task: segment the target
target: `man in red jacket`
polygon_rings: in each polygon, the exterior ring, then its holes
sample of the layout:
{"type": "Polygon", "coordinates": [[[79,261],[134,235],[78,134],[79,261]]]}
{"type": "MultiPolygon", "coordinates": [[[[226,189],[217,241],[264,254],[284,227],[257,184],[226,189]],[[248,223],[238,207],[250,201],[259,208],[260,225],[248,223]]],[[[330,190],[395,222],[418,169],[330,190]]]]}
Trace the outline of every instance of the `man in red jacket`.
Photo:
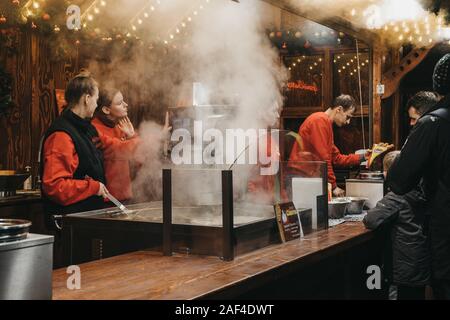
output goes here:
{"type": "Polygon", "coordinates": [[[333,169],[333,165],[339,167],[346,167],[357,166],[366,159],[367,155],[358,155],[354,154],[348,155],[342,155],[334,143],[333,128],[333,123],[340,127],[342,127],[349,124],[354,112],[356,108],[355,100],[349,95],[341,95],[334,100],[333,105],[324,112],[317,112],[310,115],[300,127],[299,132],[303,142],[304,150],[300,150],[299,144],[295,144],[290,156],[290,161],[297,161],[318,160],[327,162],[328,172],[328,182],[332,185],[333,195],[337,197],[344,196],[344,190],[340,189],[336,184],[336,178],[333,169]],[[312,155],[314,157],[305,157],[306,154],[312,155]]]}

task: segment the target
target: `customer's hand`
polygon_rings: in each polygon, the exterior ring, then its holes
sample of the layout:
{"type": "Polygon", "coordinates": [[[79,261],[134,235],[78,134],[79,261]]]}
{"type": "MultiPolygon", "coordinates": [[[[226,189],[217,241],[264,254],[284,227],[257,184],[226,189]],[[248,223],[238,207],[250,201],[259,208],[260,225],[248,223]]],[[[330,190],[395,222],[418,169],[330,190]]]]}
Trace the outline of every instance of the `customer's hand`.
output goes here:
{"type": "Polygon", "coordinates": [[[344,197],[345,195],[345,191],[342,189],[338,187],[336,187],[332,192],[334,197],[344,197]]]}
{"type": "Polygon", "coordinates": [[[127,139],[134,137],[135,133],[134,127],[129,118],[127,117],[125,117],[120,120],[119,119],[118,128],[126,135],[127,139]]]}
{"type": "Polygon", "coordinates": [[[107,195],[109,192],[106,187],[103,183],[99,182],[100,187],[99,188],[98,192],[97,193],[98,196],[102,196],[105,200],[107,197],[107,195]]]}
{"type": "Polygon", "coordinates": [[[367,162],[370,158],[372,154],[372,150],[370,149],[368,149],[364,155],[365,162],[366,160],[367,162]]]}

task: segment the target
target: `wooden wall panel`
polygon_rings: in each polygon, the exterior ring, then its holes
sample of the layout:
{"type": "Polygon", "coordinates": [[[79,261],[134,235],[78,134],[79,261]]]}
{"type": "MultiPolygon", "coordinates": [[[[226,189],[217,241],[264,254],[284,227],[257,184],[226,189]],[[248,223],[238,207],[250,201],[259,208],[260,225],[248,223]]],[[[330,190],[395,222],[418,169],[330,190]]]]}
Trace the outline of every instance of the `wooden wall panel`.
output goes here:
{"type": "Polygon", "coordinates": [[[13,76],[13,88],[12,97],[14,104],[9,114],[0,118],[2,130],[0,137],[0,145],[1,149],[0,162],[2,168],[9,169],[24,169],[30,162],[31,156],[30,152],[31,138],[30,140],[31,132],[30,124],[31,114],[31,87],[32,75],[30,71],[32,67],[30,35],[19,31],[15,36],[15,41],[17,53],[10,53],[6,48],[2,47],[2,66],[13,76]]]}
{"type": "Polygon", "coordinates": [[[9,115],[0,117],[1,132],[0,137],[0,168],[4,168],[19,170],[24,170],[26,166],[31,166],[34,176],[38,171],[38,158],[40,138],[57,115],[57,109],[54,94],[54,88],[64,89],[68,81],[77,70],[78,58],[73,56],[65,61],[51,61],[52,49],[44,37],[36,33],[18,31],[16,37],[16,52],[11,54],[0,44],[0,65],[13,75],[13,97],[14,106],[9,115]]]}

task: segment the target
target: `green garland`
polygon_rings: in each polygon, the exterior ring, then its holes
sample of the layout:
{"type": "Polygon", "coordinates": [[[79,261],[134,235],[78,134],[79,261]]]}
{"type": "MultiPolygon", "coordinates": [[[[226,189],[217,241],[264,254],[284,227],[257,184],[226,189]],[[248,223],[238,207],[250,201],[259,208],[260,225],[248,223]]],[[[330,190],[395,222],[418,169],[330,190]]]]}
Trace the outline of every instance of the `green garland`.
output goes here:
{"type": "Polygon", "coordinates": [[[0,67],[0,116],[7,113],[8,110],[12,103],[11,95],[12,87],[12,76],[0,67]]]}

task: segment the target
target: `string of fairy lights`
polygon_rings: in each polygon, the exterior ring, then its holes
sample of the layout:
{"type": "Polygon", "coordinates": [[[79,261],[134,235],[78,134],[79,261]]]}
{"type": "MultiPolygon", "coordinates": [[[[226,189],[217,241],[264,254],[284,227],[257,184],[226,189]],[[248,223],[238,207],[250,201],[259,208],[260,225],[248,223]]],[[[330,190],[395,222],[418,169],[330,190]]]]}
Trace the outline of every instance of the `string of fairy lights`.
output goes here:
{"type": "MultiPolygon", "coordinates": [[[[445,23],[443,16],[429,13],[422,19],[414,18],[383,22],[373,26],[368,26],[367,8],[363,9],[350,8],[346,14],[350,21],[366,23],[366,27],[380,33],[382,37],[398,44],[412,43],[418,45],[424,46],[439,42],[444,39],[450,43],[450,29],[445,23]]],[[[158,13],[158,8],[164,0],[149,0],[144,3],[143,7],[138,10],[125,27],[126,31],[116,34],[116,38],[124,37],[134,37],[139,39],[139,35],[145,33],[145,21],[149,21],[152,15],[158,13]]],[[[19,8],[22,22],[30,21],[31,28],[38,28],[39,20],[48,21],[54,19],[45,10],[47,0],[10,0],[10,3],[19,8]]],[[[173,43],[179,37],[186,34],[186,28],[204,9],[212,0],[199,0],[180,20],[164,34],[160,35],[159,40],[166,45],[173,43]]],[[[98,36],[102,36],[102,40],[112,40],[113,36],[106,34],[107,30],[101,30],[99,25],[94,22],[108,9],[108,0],[93,0],[81,14],[82,29],[92,28],[98,36]]],[[[336,31],[326,30],[314,32],[315,38],[320,38],[337,35],[336,31]]],[[[8,17],[0,11],[0,24],[8,23],[8,17]]],[[[53,24],[54,33],[60,32],[61,28],[58,24],[53,24]]],[[[293,33],[296,38],[300,38],[303,34],[300,30],[293,33]]],[[[270,32],[269,37],[280,36],[275,32],[270,32]]],[[[337,40],[340,41],[340,35],[337,40]]]]}
{"type": "MultiPolygon", "coordinates": [[[[450,44],[450,28],[445,25],[443,16],[430,13],[427,13],[426,16],[420,19],[403,19],[395,21],[391,21],[379,22],[378,25],[367,25],[368,28],[376,31],[385,39],[392,43],[400,44],[411,43],[418,45],[424,46],[445,40],[450,44]]],[[[347,14],[348,17],[355,21],[367,21],[367,10],[362,10],[358,11],[353,7],[347,14]]]]}
{"type": "MultiPolygon", "coordinates": [[[[335,66],[335,70],[340,74],[348,73],[351,76],[357,76],[358,68],[359,70],[369,67],[369,59],[361,60],[361,53],[360,56],[360,66],[358,66],[358,61],[357,56],[351,53],[341,53],[334,56],[333,62],[335,66]]],[[[317,71],[321,73],[322,69],[323,59],[322,57],[317,58],[310,56],[305,55],[292,59],[288,64],[288,70],[292,72],[301,71],[305,70],[309,72],[312,71],[317,71]]]]}
{"type": "MultiPolygon", "coordinates": [[[[108,10],[108,0],[94,0],[81,12],[81,29],[94,31],[95,35],[100,36],[103,41],[111,41],[114,39],[123,39],[124,45],[127,41],[126,38],[134,38],[142,41],[140,35],[146,35],[145,21],[151,21],[151,16],[158,13],[158,9],[165,0],[147,0],[144,4],[128,22],[122,31],[117,31],[115,35],[107,34],[108,30],[102,30],[96,21],[101,17],[102,13],[108,10]]],[[[211,0],[197,0],[189,9],[176,24],[172,26],[165,32],[157,37],[158,41],[166,45],[172,44],[183,35],[187,35],[188,26],[202,13],[211,0]]],[[[11,3],[17,6],[25,24],[30,18],[32,28],[36,28],[38,23],[34,18],[42,16],[42,20],[50,20],[50,16],[45,13],[45,0],[29,0],[21,7],[21,0],[11,0],[11,3]]],[[[58,34],[61,30],[60,24],[52,24],[53,31],[58,34]]],[[[0,24],[4,24],[8,21],[4,14],[0,11],[0,24]]],[[[73,31],[79,31],[78,28],[73,31]]]]}

